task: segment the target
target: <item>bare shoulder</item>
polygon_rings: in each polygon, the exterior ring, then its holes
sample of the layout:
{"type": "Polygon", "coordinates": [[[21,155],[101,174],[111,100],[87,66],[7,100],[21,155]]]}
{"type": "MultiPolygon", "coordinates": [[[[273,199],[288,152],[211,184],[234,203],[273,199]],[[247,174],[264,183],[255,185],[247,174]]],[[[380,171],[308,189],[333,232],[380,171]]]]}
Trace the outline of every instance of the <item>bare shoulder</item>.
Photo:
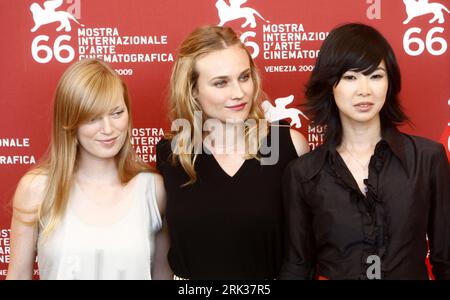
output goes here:
{"type": "Polygon", "coordinates": [[[44,195],[47,183],[47,175],[40,173],[33,172],[29,172],[20,179],[14,197],[13,204],[14,208],[26,212],[30,212],[36,210],[41,204],[44,198],[44,195]]]}
{"type": "Polygon", "coordinates": [[[309,145],[305,137],[299,132],[293,129],[290,129],[290,136],[298,156],[300,156],[310,151],[309,145]]]}
{"type": "Polygon", "coordinates": [[[164,214],[166,201],[166,194],[165,190],[163,177],[159,174],[157,173],[152,173],[154,179],[155,187],[156,191],[155,192],[159,209],[162,216],[164,214]]]}
{"type": "Polygon", "coordinates": [[[165,192],[164,187],[164,181],[162,176],[158,173],[152,173],[154,180],[157,194],[163,192],[165,192]]]}

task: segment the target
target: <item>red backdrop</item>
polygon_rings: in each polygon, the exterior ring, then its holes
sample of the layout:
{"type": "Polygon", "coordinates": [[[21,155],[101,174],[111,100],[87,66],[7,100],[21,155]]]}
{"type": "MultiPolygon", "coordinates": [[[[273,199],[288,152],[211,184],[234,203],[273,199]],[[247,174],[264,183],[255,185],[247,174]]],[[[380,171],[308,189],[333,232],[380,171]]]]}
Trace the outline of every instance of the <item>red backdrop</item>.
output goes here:
{"type": "MultiPolygon", "coordinates": [[[[255,57],[263,78],[263,85],[270,101],[292,95],[294,99],[287,107],[293,107],[303,101],[303,89],[324,37],[337,24],[345,22],[363,22],[374,26],[384,34],[395,50],[403,74],[402,102],[415,127],[402,127],[406,132],[427,137],[445,144],[449,155],[449,95],[450,63],[448,46],[450,15],[444,8],[450,9],[449,0],[432,0],[419,4],[413,0],[247,0],[193,0],[189,1],[169,0],[162,1],[148,0],[123,1],[119,0],[62,0],[58,1],[26,0],[1,0],[0,5],[1,69],[0,91],[0,279],[5,277],[9,255],[10,202],[19,178],[38,161],[46,149],[49,140],[52,97],[58,80],[68,64],[86,56],[99,57],[111,62],[112,66],[121,74],[129,86],[134,112],[134,141],[136,148],[146,162],[153,163],[155,159],[155,145],[169,125],[166,112],[166,104],[169,75],[177,47],[185,36],[197,26],[208,24],[224,24],[237,30],[255,57]],[[77,22],[69,17],[74,16],[77,22]]],[[[321,128],[309,128],[308,120],[301,116],[301,132],[307,136],[313,148],[322,141],[321,128]]]]}

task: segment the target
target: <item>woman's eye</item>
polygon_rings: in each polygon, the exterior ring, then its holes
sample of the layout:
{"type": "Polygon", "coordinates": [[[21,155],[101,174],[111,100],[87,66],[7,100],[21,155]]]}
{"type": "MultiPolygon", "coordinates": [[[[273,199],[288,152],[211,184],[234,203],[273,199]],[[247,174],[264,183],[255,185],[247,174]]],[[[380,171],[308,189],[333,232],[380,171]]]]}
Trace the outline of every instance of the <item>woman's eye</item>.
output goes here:
{"type": "Polygon", "coordinates": [[[370,77],[373,79],[380,79],[384,77],[384,75],[382,74],[375,74],[370,77]]]}
{"type": "Polygon", "coordinates": [[[122,111],[117,111],[112,113],[112,116],[117,118],[121,116],[124,111],[125,110],[120,110],[122,111]]]}
{"type": "Polygon", "coordinates": [[[224,87],[226,85],[226,81],[224,80],[216,82],[215,81],[214,86],[219,88],[221,87],[224,87]]]}
{"type": "Polygon", "coordinates": [[[348,80],[353,80],[357,78],[353,75],[345,75],[344,74],[343,79],[348,80]]]}
{"type": "Polygon", "coordinates": [[[99,120],[101,118],[99,117],[95,117],[91,118],[88,122],[89,123],[93,123],[99,120]]]}
{"type": "Polygon", "coordinates": [[[250,75],[248,74],[241,76],[240,79],[241,81],[245,81],[244,82],[249,80],[250,79],[250,75]]]}

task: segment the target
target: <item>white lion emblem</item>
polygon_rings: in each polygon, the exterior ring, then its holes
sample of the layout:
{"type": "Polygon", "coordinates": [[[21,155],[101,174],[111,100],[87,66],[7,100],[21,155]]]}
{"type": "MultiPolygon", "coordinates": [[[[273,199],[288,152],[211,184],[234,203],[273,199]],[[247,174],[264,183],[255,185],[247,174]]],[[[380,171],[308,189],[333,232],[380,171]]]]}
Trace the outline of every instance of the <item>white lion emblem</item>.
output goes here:
{"type": "Polygon", "coordinates": [[[407,15],[407,19],[402,24],[406,24],[410,22],[413,18],[431,13],[434,15],[432,19],[430,19],[429,23],[433,23],[437,20],[439,24],[445,23],[443,11],[450,12],[445,6],[439,3],[429,3],[428,0],[403,0],[406,10],[407,15]]]}
{"type": "Polygon", "coordinates": [[[65,11],[57,11],[55,10],[63,4],[63,0],[48,0],[43,3],[44,9],[37,3],[32,3],[30,6],[30,11],[32,12],[35,25],[31,30],[31,32],[35,32],[37,30],[43,25],[58,22],[61,24],[55,31],[60,31],[63,29],[67,32],[71,31],[70,19],[78,24],[83,27],[84,25],[80,24],[71,14],[65,11]]]}
{"type": "Polygon", "coordinates": [[[249,25],[252,29],[256,27],[256,22],[255,15],[267,22],[255,9],[247,7],[240,7],[248,0],[230,0],[230,6],[223,0],[217,0],[216,7],[218,11],[220,22],[218,26],[222,26],[226,23],[230,21],[242,18],[245,18],[246,21],[240,26],[243,28],[249,25]]]}
{"type": "Polygon", "coordinates": [[[293,102],[295,96],[291,95],[283,98],[279,98],[275,100],[275,107],[267,100],[263,101],[262,106],[265,114],[265,118],[270,122],[272,122],[288,118],[291,119],[290,125],[300,129],[301,125],[301,121],[299,115],[301,115],[308,120],[309,120],[299,109],[293,108],[286,108],[287,105],[293,102]]]}

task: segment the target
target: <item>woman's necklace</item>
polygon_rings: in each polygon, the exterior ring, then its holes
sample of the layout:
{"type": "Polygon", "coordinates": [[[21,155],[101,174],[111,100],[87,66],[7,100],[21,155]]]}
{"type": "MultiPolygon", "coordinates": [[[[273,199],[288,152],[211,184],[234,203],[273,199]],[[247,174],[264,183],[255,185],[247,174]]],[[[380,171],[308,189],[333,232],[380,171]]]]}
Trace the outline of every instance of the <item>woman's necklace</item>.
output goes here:
{"type": "Polygon", "coordinates": [[[357,158],[356,157],[347,147],[345,147],[345,151],[349,153],[350,157],[355,161],[356,161],[359,166],[360,166],[363,171],[367,171],[368,170],[368,166],[370,162],[370,158],[366,163],[363,163],[357,158]]]}
{"type": "MultiPolygon", "coordinates": [[[[367,162],[368,163],[363,163],[346,147],[345,146],[345,151],[349,153],[350,158],[352,158],[361,168],[361,169],[364,173],[368,172],[368,166],[370,162],[370,158],[367,162]]],[[[366,185],[363,180],[362,192],[363,191],[365,195],[368,191],[368,189],[366,185]]],[[[367,175],[368,177],[368,174],[367,175]]]]}

